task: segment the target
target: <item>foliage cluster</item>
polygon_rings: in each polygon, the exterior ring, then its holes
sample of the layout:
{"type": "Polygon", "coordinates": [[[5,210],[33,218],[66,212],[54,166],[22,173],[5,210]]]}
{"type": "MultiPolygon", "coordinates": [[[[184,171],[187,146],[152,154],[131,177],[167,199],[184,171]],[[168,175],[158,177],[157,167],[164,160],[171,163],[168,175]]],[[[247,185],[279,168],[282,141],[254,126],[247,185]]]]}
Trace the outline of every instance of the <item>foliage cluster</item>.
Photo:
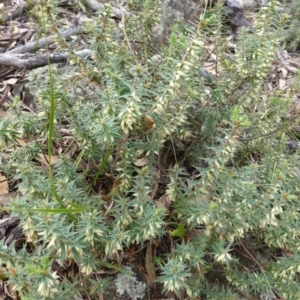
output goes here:
{"type": "MultiPolygon", "coordinates": [[[[286,134],[294,124],[288,117],[294,90],[287,96],[273,91],[264,93],[266,79],[279,46],[279,39],[286,17],[279,13],[276,1],[261,9],[251,30],[243,28],[238,35],[235,48],[228,42],[221,3],[212,12],[203,12],[197,24],[176,23],[166,45],[161,45],[159,51],[150,34],[160,21],[160,1],[127,0],[129,14],[124,17],[116,38],[116,26],[109,5],[98,17],[95,23],[86,24],[90,46],[94,53],[93,59],[76,56],[77,40],[64,41],[58,37],[58,46],[69,52],[72,69],[66,76],[63,68],[51,66],[46,73],[32,72],[29,79],[37,97],[35,117],[22,111],[17,98],[8,111],[13,117],[1,123],[1,171],[9,178],[14,178],[23,197],[11,202],[12,215],[18,215],[28,244],[17,252],[12,244],[8,248],[2,240],[0,247],[3,276],[13,282],[22,299],[73,299],[81,294],[97,300],[110,283],[95,273],[131,244],[142,245],[155,239],[163,241],[168,235],[175,245],[166,253],[161,252],[158,281],[163,283],[166,291],[174,291],[179,298],[186,293],[192,299],[199,297],[209,299],[238,299],[240,295],[256,295],[272,292],[288,299],[300,299],[300,286],[298,282],[300,241],[298,234],[299,214],[298,199],[299,195],[298,154],[285,151],[286,134]],[[53,263],[62,265],[71,259],[79,269],[73,278],[63,278],[53,271],[53,263]],[[39,154],[48,155],[50,161],[53,148],[62,148],[58,162],[46,169],[37,166],[39,154]],[[211,59],[215,68],[215,78],[203,76],[202,65],[211,59]],[[24,147],[16,142],[16,137],[26,137],[28,141],[24,147]],[[209,279],[217,268],[221,283],[209,279]],[[276,257],[279,248],[293,255],[276,257]],[[259,255],[253,254],[253,248],[259,248],[259,255]],[[163,197],[170,205],[162,204],[163,197]],[[137,161],[144,162],[137,167],[137,161]],[[270,259],[272,253],[276,260],[270,259]]],[[[42,23],[46,30],[59,22],[54,1],[51,5],[38,7],[43,14],[42,23]]]]}
{"type": "Polygon", "coordinates": [[[300,12],[300,2],[296,0],[291,0],[293,1],[288,1],[288,3],[286,3],[287,9],[287,11],[290,17],[289,22],[287,22],[285,27],[283,31],[282,32],[282,39],[286,41],[286,48],[291,51],[299,50],[300,40],[300,18],[299,20],[300,12]]]}

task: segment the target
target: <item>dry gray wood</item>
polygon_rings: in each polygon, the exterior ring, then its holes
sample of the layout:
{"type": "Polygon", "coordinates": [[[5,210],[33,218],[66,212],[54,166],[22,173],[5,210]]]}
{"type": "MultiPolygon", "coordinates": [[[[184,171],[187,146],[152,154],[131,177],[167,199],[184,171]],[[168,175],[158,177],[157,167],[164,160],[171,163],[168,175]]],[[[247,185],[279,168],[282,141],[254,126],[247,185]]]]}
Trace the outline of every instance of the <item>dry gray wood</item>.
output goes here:
{"type": "MultiPolygon", "coordinates": [[[[24,68],[28,70],[31,70],[48,65],[48,63],[52,64],[57,63],[66,63],[68,59],[69,55],[68,53],[53,53],[49,54],[22,54],[18,55],[10,54],[0,54],[0,64],[10,66],[14,66],[20,68],[24,68]]],[[[91,55],[92,51],[86,48],[85,50],[74,52],[78,55],[83,57],[87,57],[91,55]]]]}
{"type": "Polygon", "coordinates": [[[9,7],[2,13],[2,17],[0,14],[0,16],[5,24],[6,23],[16,18],[22,14],[23,12],[28,6],[25,2],[24,4],[16,5],[14,5],[13,7],[9,7]]]}
{"type": "MultiPolygon", "coordinates": [[[[49,46],[48,47],[53,44],[54,44],[55,40],[54,41],[54,36],[49,36],[51,37],[41,38],[40,40],[32,42],[7,52],[7,53],[12,54],[24,54],[31,53],[37,50],[37,49],[46,48],[47,44],[49,46]]],[[[84,27],[79,25],[80,14],[78,14],[74,19],[71,27],[61,32],[60,32],[59,36],[63,38],[69,37],[69,36],[84,32],[84,27]]]]}
{"type": "MultiPolygon", "coordinates": [[[[104,5],[102,4],[101,4],[95,0],[86,0],[86,2],[90,9],[92,9],[94,11],[104,11],[105,9],[104,5]]],[[[121,19],[124,12],[120,9],[116,8],[112,6],[111,7],[113,13],[117,18],[121,19]]]]}
{"type": "MultiPolygon", "coordinates": [[[[66,63],[68,59],[69,55],[68,53],[34,54],[29,54],[39,49],[48,47],[54,43],[54,36],[50,36],[17,48],[0,55],[0,65],[13,66],[19,68],[24,68],[30,70],[47,65],[50,61],[50,64],[55,63],[66,63]]],[[[73,23],[71,27],[65,30],[60,33],[60,37],[64,38],[80,33],[84,31],[84,27],[79,25],[80,13],[74,19],[73,23]]],[[[82,56],[91,56],[92,50],[86,49],[78,52],[77,53],[82,56]]]]}

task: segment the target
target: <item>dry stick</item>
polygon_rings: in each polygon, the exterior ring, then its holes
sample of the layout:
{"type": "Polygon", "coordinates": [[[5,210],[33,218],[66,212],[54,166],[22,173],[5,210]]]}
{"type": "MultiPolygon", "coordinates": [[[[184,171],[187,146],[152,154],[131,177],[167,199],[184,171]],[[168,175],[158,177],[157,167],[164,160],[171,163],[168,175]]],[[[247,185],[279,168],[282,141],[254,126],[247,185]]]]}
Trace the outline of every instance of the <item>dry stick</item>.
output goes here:
{"type": "MultiPolygon", "coordinates": [[[[45,48],[45,47],[55,43],[54,35],[49,37],[39,39],[41,40],[32,42],[7,52],[4,54],[0,54],[0,64],[14,66],[20,68],[32,69],[47,65],[48,63],[48,58],[50,61],[50,63],[55,63],[66,62],[68,58],[67,54],[60,53],[48,54],[39,54],[33,56],[29,54],[41,48],[45,48]]],[[[64,31],[60,32],[57,30],[60,37],[65,38],[78,33],[84,32],[84,27],[79,25],[80,13],[74,18],[72,26],[64,31]]],[[[88,54],[86,49],[82,54],[88,54]]]]}
{"type": "MultiPolygon", "coordinates": [[[[50,64],[59,63],[66,63],[69,57],[69,53],[60,53],[42,54],[38,54],[19,54],[15,55],[5,54],[0,54],[0,64],[11,66],[14,66],[20,68],[24,68],[28,70],[32,70],[41,67],[46,66],[50,60],[50,64]]],[[[77,56],[84,57],[88,57],[92,55],[92,50],[85,49],[83,50],[74,52],[77,56]]]]}
{"type": "MultiPolygon", "coordinates": [[[[7,52],[9,54],[18,54],[31,53],[40,48],[45,48],[47,44],[48,46],[54,43],[56,41],[54,40],[55,36],[49,36],[51,37],[41,38],[40,40],[32,42],[7,52]]],[[[72,26],[64,31],[60,32],[59,35],[63,38],[65,38],[78,33],[84,32],[84,28],[83,26],[79,26],[80,13],[74,18],[72,26]]]]}
{"type": "Polygon", "coordinates": [[[49,59],[51,64],[56,63],[66,63],[68,58],[69,57],[65,54],[59,53],[55,53],[51,54],[34,54],[28,55],[22,54],[24,55],[18,54],[19,55],[11,54],[0,54],[0,64],[9,66],[13,66],[19,68],[24,68],[28,70],[32,70],[47,65],[49,59]]]}
{"type": "Polygon", "coordinates": [[[36,116],[39,115],[37,113],[33,111],[30,107],[23,102],[20,102],[20,106],[28,110],[33,114],[36,116]]]}
{"type": "Polygon", "coordinates": [[[15,5],[12,9],[7,12],[4,12],[3,16],[2,14],[2,19],[4,22],[5,23],[10,21],[17,17],[19,17],[24,11],[28,6],[28,4],[23,4],[19,5],[15,5]]]}
{"type": "Polygon", "coordinates": [[[133,279],[130,279],[130,284],[131,296],[132,300],[135,300],[136,299],[135,294],[135,292],[133,286],[133,279]]]}
{"type": "Polygon", "coordinates": [[[144,245],[144,246],[132,253],[126,253],[124,254],[124,258],[131,257],[132,257],[138,253],[140,252],[147,247],[150,243],[149,242],[144,245]]]}
{"type": "MultiPolygon", "coordinates": [[[[54,37],[47,37],[31,43],[27,44],[23,46],[7,52],[4,54],[0,54],[0,64],[5,65],[14,66],[20,68],[25,68],[31,70],[48,64],[48,60],[50,60],[50,63],[63,63],[67,62],[69,55],[65,53],[41,54],[28,54],[38,49],[46,47],[47,42],[49,45],[54,43],[54,37]]],[[[72,26],[68,29],[60,33],[57,29],[59,35],[62,39],[75,34],[83,32],[84,28],[81,26],[79,26],[79,22],[80,14],[74,19],[72,26]]],[[[80,51],[76,52],[77,55],[84,56],[89,56],[92,54],[92,50],[87,49],[80,51]]]]}
{"type": "Polygon", "coordinates": [[[178,163],[177,159],[176,152],[174,144],[172,137],[170,140],[171,142],[173,151],[176,164],[178,163]]]}
{"type": "MultiPolygon", "coordinates": [[[[0,64],[10,66],[14,66],[20,68],[24,68],[28,70],[31,70],[48,65],[48,59],[50,60],[50,64],[61,63],[65,63],[68,61],[69,55],[68,53],[58,53],[42,54],[38,54],[18,54],[14,55],[6,54],[0,54],[0,64]]],[[[73,52],[77,55],[81,57],[88,57],[92,55],[94,51],[87,49],[82,50],[73,52]]]]}
{"type": "Polygon", "coordinates": [[[2,98],[0,98],[0,104],[2,104],[5,100],[7,95],[10,88],[8,86],[5,90],[5,92],[2,98]]]}

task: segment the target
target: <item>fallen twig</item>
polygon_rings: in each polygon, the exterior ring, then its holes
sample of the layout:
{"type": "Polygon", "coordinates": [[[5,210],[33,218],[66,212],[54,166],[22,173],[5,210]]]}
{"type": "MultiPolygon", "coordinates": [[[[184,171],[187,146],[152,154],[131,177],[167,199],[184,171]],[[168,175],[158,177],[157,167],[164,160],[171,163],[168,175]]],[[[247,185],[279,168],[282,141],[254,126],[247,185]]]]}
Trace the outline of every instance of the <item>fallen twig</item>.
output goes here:
{"type": "MultiPolygon", "coordinates": [[[[0,54],[0,64],[10,66],[14,66],[20,68],[24,68],[30,70],[38,68],[47,65],[49,61],[50,64],[57,63],[66,63],[69,57],[69,53],[63,53],[41,54],[21,54],[15,55],[10,53],[8,54],[0,54]]],[[[81,51],[75,52],[78,56],[83,56],[87,57],[91,55],[93,51],[86,49],[81,51]]]]}
{"type": "MultiPolygon", "coordinates": [[[[54,44],[55,40],[54,41],[54,36],[49,36],[51,37],[41,38],[40,40],[29,43],[23,46],[19,47],[7,52],[7,53],[12,54],[22,54],[31,53],[37,50],[37,49],[44,48],[45,48],[47,44],[48,46],[54,44]]],[[[74,18],[72,26],[64,31],[62,31],[59,35],[64,38],[69,37],[69,36],[84,32],[84,27],[79,25],[79,22],[80,14],[77,14],[79,15],[74,18]]]]}

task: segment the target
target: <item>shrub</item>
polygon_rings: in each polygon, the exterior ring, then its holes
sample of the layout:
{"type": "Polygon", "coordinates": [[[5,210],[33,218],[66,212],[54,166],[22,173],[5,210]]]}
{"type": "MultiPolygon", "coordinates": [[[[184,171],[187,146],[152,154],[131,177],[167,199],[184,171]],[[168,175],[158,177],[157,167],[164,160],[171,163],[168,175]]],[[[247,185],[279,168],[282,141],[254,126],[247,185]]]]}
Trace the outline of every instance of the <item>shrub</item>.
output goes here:
{"type": "MultiPolygon", "coordinates": [[[[10,113],[18,117],[0,125],[13,131],[14,135],[1,134],[7,145],[1,156],[3,172],[17,181],[22,197],[11,202],[12,215],[19,215],[30,251],[25,246],[19,252],[1,243],[1,262],[6,264],[5,275],[14,284],[22,299],[73,299],[77,293],[89,294],[94,300],[110,283],[102,278],[97,286],[95,271],[132,244],[140,245],[158,238],[161,242],[169,235],[175,245],[161,259],[158,281],[163,283],[166,291],[174,291],[179,297],[185,290],[190,298],[203,297],[210,299],[237,299],[240,292],[246,295],[273,293],[289,299],[298,299],[300,292],[298,281],[299,261],[298,212],[299,180],[297,173],[298,154],[285,151],[286,134],[293,124],[287,117],[293,95],[287,96],[273,91],[262,97],[266,79],[279,46],[278,39],[286,18],[278,13],[275,0],[261,10],[252,29],[242,29],[238,35],[235,49],[229,45],[225,32],[221,3],[212,11],[204,13],[197,24],[176,23],[166,44],[156,49],[150,34],[158,22],[160,1],[128,1],[129,14],[123,21],[119,40],[114,40],[115,26],[109,7],[99,15],[95,24],[86,24],[90,45],[94,52],[92,60],[76,56],[76,45],[74,41],[59,43],[61,48],[69,49],[71,66],[51,66],[48,71],[31,71],[30,84],[37,94],[37,116],[22,113],[17,100],[10,106],[10,113]],[[70,259],[79,269],[72,279],[59,277],[53,270],[53,263],[62,264],[70,259]],[[46,169],[36,167],[39,155],[43,154],[50,160],[53,148],[61,148],[58,162],[46,169]],[[12,142],[16,133],[29,140],[24,147],[12,142]],[[209,76],[204,66],[208,60],[212,61],[214,76],[209,76]],[[271,259],[278,249],[293,255],[271,259]],[[219,283],[211,278],[215,273],[219,283]],[[255,255],[252,248],[260,249],[255,255]]],[[[51,26],[56,19],[56,6],[48,9],[53,21],[45,24],[51,26]]]]}
{"type": "Polygon", "coordinates": [[[286,9],[289,15],[289,20],[284,28],[282,32],[281,38],[286,42],[286,48],[291,51],[294,51],[299,50],[300,37],[300,23],[299,19],[300,9],[300,5],[299,1],[293,0],[288,2],[291,2],[289,3],[285,3],[287,7],[286,9]]]}

